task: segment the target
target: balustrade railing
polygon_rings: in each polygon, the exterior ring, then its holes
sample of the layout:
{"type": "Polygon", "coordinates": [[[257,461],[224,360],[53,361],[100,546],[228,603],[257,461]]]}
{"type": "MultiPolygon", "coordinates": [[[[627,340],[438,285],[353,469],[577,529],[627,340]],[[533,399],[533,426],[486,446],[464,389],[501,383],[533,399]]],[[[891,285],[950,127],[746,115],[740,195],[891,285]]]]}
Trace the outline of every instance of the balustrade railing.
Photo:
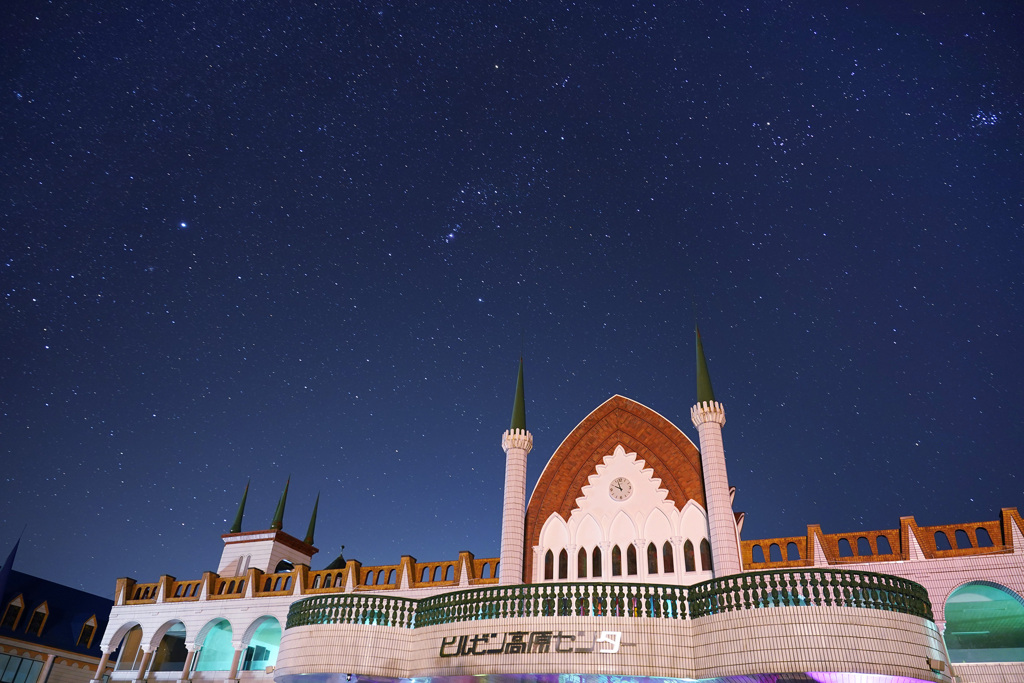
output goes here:
{"type": "Polygon", "coordinates": [[[855,607],[890,611],[913,615],[932,620],[933,616],[926,590],[917,583],[894,576],[869,572],[817,568],[758,571],[722,577],[694,585],[689,590],[689,611],[691,618],[731,611],[780,606],[822,606],[855,607]]]}
{"type": "Polygon", "coordinates": [[[412,599],[390,596],[366,594],[345,594],[343,595],[326,595],[302,599],[291,605],[286,623],[286,628],[320,624],[372,624],[406,628],[414,627],[417,601],[412,599]]]}
{"type": "Polygon", "coordinates": [[[290,609],[286,627],[320,624],[376,624],[407,628],[489,619],[556,616],[691,619],[732,611],[790,606],[799,607],[850,607],[892,611],[933,620],[926,590],[918,584],[902,578],[868,572],[817,568],[760,571],[722,577],[690,586],[589,583],[556,583],[490,587],[440,594],[418,600],[365,593],[316,596],[297,601],[290,609]]]}
{"type": "Polygon", "coordinates": [[[560,583],[556,584],[538,584],[466,590],[433,596],[420,600],[417,609],[417,626],[421,626],[483,619],[554,616],[611,616],[665,618],[685,618],[685,587],[647,584],[560,583]]]}

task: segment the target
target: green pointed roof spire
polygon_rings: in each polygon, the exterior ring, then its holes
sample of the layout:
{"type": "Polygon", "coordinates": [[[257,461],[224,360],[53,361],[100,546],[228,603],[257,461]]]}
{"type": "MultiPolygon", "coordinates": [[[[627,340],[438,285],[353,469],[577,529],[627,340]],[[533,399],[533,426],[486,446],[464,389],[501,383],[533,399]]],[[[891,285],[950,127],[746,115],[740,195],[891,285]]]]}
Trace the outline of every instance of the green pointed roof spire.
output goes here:
{"type": "Polygon", "coordinates": [[[240,533],[244,511],[251,479],[247,483],[240,503],[236,515],[234,522],[230,528],[229,533],[240,533]]]}
{"type": "Polygon", "coordinates": [[[696,340],[697,387],[697,402],[702,403],[715,400],[701,338],[699,328],[695,324],[696,340]]]}
{"type": "Polygon", "coordinates": [[[523,359],[521,355],[519,366],[518,376],[515,396],[510,427],[510,430],[526,430],[526,418],[524,390],[524,372],[523,359]]]}
{"type": "Polygon", "coordinates": [[[314,532],[316,523],[319,499],[319,493],[318,493],[314,506],[304,542],[309,545],[314,545],[314,532]]]}
{"type": "Polygon", "coordinates": [[[289,476],[283,492],[276,509],[274,515],[270,528],[272,530],[281,530],[283,527],[283,518],[287,495],[290,482],[290,476],[289,476]]]}

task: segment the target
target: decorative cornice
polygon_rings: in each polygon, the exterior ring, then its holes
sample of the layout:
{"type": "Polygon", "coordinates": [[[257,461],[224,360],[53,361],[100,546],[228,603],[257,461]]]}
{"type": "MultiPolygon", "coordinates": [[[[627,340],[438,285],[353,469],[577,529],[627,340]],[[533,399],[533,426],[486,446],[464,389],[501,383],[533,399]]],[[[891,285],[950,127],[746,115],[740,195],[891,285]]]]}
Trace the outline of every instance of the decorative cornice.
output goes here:
{"type": "Polygon", "coordinates": [[[506,453],[513,448],[525,450],[527,454],[532,450],[533,442],[532,434],[528,430],[522,429],[510,429],[505,432],[502,437],[502,448],[506,453]]]}
{"type": "Polygon", "coordinates": [[[704,402],[699,402],[691,408],[691,419],[694,425],[699,427],[702,424],[709,422],[714,422],[720,425],[725,425],[725,420],[724,407],[721,403],[714,401],[706,401],[704,402]]]}
{"type": "Polygon", "coordinates": [[[236,534],[225,534],[221,536],[225,544],[245,543],[270,540],[311,556],[320,551],[316,547],[292,536],[286,532],[275,530],[265,530],[254,532],[244,532],[236,534]]]}

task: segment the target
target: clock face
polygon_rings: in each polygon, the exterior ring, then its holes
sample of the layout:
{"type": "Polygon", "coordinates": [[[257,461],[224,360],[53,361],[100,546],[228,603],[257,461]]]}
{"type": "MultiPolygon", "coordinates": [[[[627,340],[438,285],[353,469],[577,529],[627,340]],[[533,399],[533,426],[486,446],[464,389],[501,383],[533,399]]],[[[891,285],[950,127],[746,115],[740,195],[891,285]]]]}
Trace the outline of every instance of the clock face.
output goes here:
{"type": "Polygon", "coordinates": [[[618,501],[624,501],[631,496],[633,489],[629,480],[623,477],[618,477],[612,481],[609,487],[609,493],[612,499],[618,501]]]}

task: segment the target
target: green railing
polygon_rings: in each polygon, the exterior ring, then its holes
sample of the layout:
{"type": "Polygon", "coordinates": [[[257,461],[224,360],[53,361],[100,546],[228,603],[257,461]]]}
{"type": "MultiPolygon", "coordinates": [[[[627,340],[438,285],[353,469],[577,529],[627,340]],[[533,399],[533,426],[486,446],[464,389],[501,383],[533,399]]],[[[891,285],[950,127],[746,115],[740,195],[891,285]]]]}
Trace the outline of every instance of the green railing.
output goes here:
{"type": "Polygon", "coordinates": [[[321,624],[375,624],[412,629],[415,619],[417,601],[412,599],[376,594],[344,594],[312,597],[297,601],[290,606],[285,628],[321,624]]]}
{"type": "Polygon", "coordinates": [[[926,591],[920,584],[898,577],[870,572],[815,568],[758,571],[718,578],[692,586],[689,590],[689,611],[691,618],[732,611],[781,606],[832,606],[865,608],[903,613],[932,620],[933,616],[926,591]]]}
{"type": "Polygon", "coordinates": [[[686,586],[637,584],[567,583],[551,583],[478,589],[438,595],[422,599],[417,608],[416,627],[483,619],[555,616],[573,616],[596,617],[611,616],[686,619],[686,586]]]}
{"type": "Polygon", "coordinates": [[[831,606],[865,608],[902,613],[933,620],[926,590],[915,582],[892,576],[869,572],[818,568],[769,570],[728,576],[689,586],[589,583],[556,583],[490,587],[446,593],[417,600],[370,593],[315,596],[299,600],[290,607],[286,627],[320,624],[375,624],[407,628],[492,619],[560,616],[692,619],[725,612],[786,606],[809,607],[831,606]]]}

